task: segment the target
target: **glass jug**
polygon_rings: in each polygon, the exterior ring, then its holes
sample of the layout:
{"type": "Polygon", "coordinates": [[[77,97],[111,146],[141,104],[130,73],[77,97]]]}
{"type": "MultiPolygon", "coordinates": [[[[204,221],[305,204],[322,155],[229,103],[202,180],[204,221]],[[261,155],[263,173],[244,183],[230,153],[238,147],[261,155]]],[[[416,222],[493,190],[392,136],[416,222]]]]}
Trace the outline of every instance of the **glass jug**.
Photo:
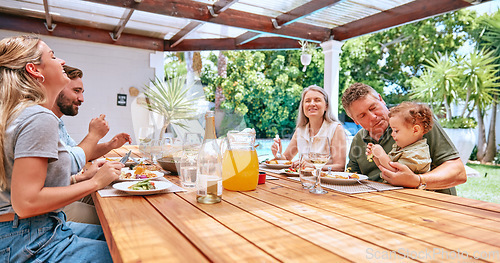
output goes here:
{"type": "Polygon", "coordinates": [[[259,176],[259,165],[256,151],[254,147],[255,139],[255,131],[252,129],[246,129],[241,132],[233,131],[228,132],[226,140],[226,149],[223,156],[222,175],[223,183],[223,187],[228,190],[237,191],[250,191],[256,189],[259,176]]]}

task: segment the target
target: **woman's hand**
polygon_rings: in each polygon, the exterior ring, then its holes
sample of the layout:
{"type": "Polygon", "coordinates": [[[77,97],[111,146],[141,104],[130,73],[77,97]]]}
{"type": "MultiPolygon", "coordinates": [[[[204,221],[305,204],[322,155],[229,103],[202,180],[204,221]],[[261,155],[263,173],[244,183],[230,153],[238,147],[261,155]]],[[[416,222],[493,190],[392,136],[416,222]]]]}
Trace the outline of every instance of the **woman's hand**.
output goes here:
{"type": "Polygon", "coordinates": [[[94,161],[86,170],[85,167],[82,171],[75,175],[74,175],[77,182],[79,182],[91,179],[102,165],[108,161],[104,160],[97,160],[99,161],[94,161]]]}
{"type": "Polygon", "coordinates": [[[121,174],[121,170],[124,166],[125,165],[119,162],[105,162],[98,170],[92,178],[96,183],[98,185],[98,189],[102,189],[108,185],[112,182],[118,179],[121,174]]]}
{"type": "Polygon", "coordinates": [[[273,138],[274,142],[271,147],[272,154],[273,154],[276,159],[280,159],[277,157],[277,153],[279,152],[281,157],[282,155],[282,148],[281,139],[279,138],[273,138]]]}

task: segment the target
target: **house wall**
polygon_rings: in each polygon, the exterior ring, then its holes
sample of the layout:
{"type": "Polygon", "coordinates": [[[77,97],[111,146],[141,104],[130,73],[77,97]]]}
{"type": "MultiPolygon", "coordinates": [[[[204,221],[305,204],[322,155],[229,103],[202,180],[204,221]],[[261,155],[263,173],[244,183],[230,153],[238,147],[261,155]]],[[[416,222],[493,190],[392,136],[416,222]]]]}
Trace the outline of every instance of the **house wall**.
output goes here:
{"type": "MultiPolygon", "coordinates": [[[[46,36],[40,36],[55,53],[56,56],[65,60],[67,65],[73,66],[82,69],[84,73],[83,82],[85,90],[84,95],[85,100],[81,107],[77,116],[72,117],[66,116],[62,117],[71,136],[78,142],[84,138],[88,131],[88,125],[91,119],[97,117],[104,113],[111,129],[101,142],[109,141],[113,136],[121,132],[130,133],[135,143],[130,106],[133,99],[129,93],[129,88],[133,86],[140,90],[154,78],[156,68],[163,72],[163,62],[155,52],[147,50],[104,44],[46,36]],[[127,106],[117,106],[117,93],[127,94],[127,106]],[[155,67],[150,67],[150,61],[155,67]]],[[[11,36],[26,34],[13,31],[0,30],[0,39],[11,36]]]]}

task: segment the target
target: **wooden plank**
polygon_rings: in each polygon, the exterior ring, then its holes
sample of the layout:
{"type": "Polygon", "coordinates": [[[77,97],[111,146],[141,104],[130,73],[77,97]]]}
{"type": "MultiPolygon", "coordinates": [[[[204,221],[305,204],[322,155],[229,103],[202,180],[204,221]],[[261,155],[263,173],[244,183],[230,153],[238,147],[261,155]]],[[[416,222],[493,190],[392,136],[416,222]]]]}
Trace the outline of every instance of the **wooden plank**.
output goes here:
{"type": "Polygon", "coordinates": [[[173,224],[182,232],[214,262],[225,261],[226,256],[219,257],[229,252],[233,257],[245,257],[242,261],[267,261],[259,256],[252,256],[252,254],[259,255],[259,250],[265,251],[277,261],[296,262],[312,261],[317,262],[343,262],[347,260],[298,236],[280,228],[249,213],[226,201],[231,195],[241,195],[241,193],[224,191],[222,203],[211,205],[200,204],[196,202],[194,192],[189,193],[177,194],[200,211],[196,212],[186,210],[185,204],[177,205],[170,200],[161,199],[155,200],[150,197],[151,202],[170,220],[174,220],[173,224]],[[225,227],[257,247],[246,252],[240,252],[240,242],[226,233],[225,227]],[[214,224],[203,226],[204,220],[199,224],[194,224],[199,217],[197,213],[203,213],[212,217],[225,228],[214,228],[214,224]],[[220,239],[224,246],[215,251],[208,246],[212,243],[203,240],[215,235],[215,239],[220,239]],[[183,218],[189,218],[189,220],[180,220],[183,218]]]}
{"type": "Polygon", "coordinates": [[[339,26],[332,29],[332,33],[335,40],[344,40],[358,36],[370,33],[411,22],[463,8],[471,6],[469,2],[461,0],[442,0],[438,1],[420,0],[416,0],[400,6],[390,9],[362,19],[356,20],[350,23],[339,26]]]}
{"type": "MultiPolygon", "coordinates": [[[[444,248],[450,251],[467,251],[471,254],[480,251],[499,251],[499,245],[493,244],[486,239],[490,244],[483,243],[474,239],[478,236],[467,237],[471,233],[465,233],[461,230],[476,229],[473,227],[464,227],[456,232],[443,231],[438,227],[431,227],[428,225],[417,224],[399,218],[391,217],[395,214],[398,215],[406,213],[405,207],[409,209],[420,206],[416,204],[410,205],[403,205],[400,203],[380,204],[361,199],[361,201],[371,205],[357,206],[352,203],[345,202],[346,196],[338,195],[331,195],[336,197],[333,202],[331,198],[318,197],[303,191],[298,183],[294,194],[290,192],[288,187],[294,187],[293,182],[286,180],[279,180],[280,187],[276,185],[276,180],[266,184],[274,194],[278,194],[292,199],[342,215],[356,221],[358,220],[367,227],[381,227],[390,231],[415,238],[432,244],[437,248],[444,248]],[[396,208],[391,208],[394,204],[396,208]]],[[[496,239],[497,234],[491,233],[488,236],[496,239]]],[[[356,199],[357,195],[353,195],[351,199],[356,199]]]]}
{"type": "Polygon", "coordinates": [[[284,38],[305,39],[316,42],[328,41],[331,33],[331,29],[302,23],[295,23],[284,26],[279,29],[274,28],[271,21],[272,17],[255,14],[234,9],[228,9],[221,13],[216,17],[212,17],[207,6],[211,5],[195,1],[161,1],[157,0],[143,1],[136,5],[134,1],[126,0],[85,0],[105,5],[110,5],[125,8],[132,8],[143,11],[158,14],[189,19],[203,22],[207,22],[246,29],[257,32],[273,34],[284,38]]]}
{"type": "Polygon", "coordinates": [[[110,250],[114,262],[208,262],[202,253],[195,247],[164,218],[142,197],[138,196],[116,197],[103,198],[95,196],[99,194],[94,193],[93,198],[110,250]]]}
{"type": "Polygon", "coordinates": [[[24,32],[31,34],[47,35],[57,37],[61,37],[80,40],[106,44],[132,47],[160,51],[164,51],[164,40],[155,38],[124,33],[121,36],[117,41],[113,41],[108,31],[100,29],[57,22],[57,26],[54,31],[50,32],[45,28],[43,19],[23,17],[2,13],[0,11],[0,29],[3,29],[24,32]]]}
{"type": "Polygon", "coordinates": [[[248,42],[238,41],[234,38],[216,39],[185,39],[176,46],[171,48],[167,39],[165,45],[165,51],[192,51],[215,50],[263,50],[270,49],[268,50],[283,49],[296,49],[301,47],[297,40],[277,37],[261,37],[248,42]]]}
{"type": "Polygon", "coordinates": [[[401,192],[406,194],[418,197],[437,200],[455,204],[462,207],[470,207],[474,209],[475,213],[486,213],[480,210],[485,210],[494,211],[493,215],[500,211],[500,204],[488,202],[472,199],[462,197],[447,195],[442,194],[431,191],[424,191],[422,192],[415,189],[406,189],[401,192]]]}
{"type": "Polygon", "coordinates": [[[279,26],[287,25],[295,22],[305,17],[313,14],[321,10],[331,6],[335,4],[341,0],[311,0],[313,1],[306,2],[302,5],[294,9],[280,15],[276,19],[279,26]]]}
{"type": "MultiPolygon", "coordinates": [[[[377,251],[381,254],[387,254],[391,255],[390,251],[396,251],[402,253],[394,259],[410,255],[409,251],[432,251],[437,248],[444,253],[433,255],[433,259],[442,261],[446,259],[446,255],[453,252],[455,248],[448,248],[442,244],[434,244],[427,241],[428,235],[421,239],[416,238],[401,231],[392,231],[373,223],[382,219],[376,214],[364,214],[365,222],[351,217],[348,211],[344,213],[338,213],[309,205],[304,202],[304,204],[297,204],[297,200],[317,199],[319,198],[331,203],[332,200],[323,196],[311,196],[311,194],[298,194],[296,199],[292,200],[284,197],[277,197],[274,193],[276,189],[271,192],[265,193],[265,191],[248,192],[247,194],[285,210],[326,226],[330,226],[336,230],[359,240],[370,243],[369,246],[354,245],[347,243],[339,247],[348,250],[352,245],[354,252],[361,253],[359,247],[365,248],[363,256],[366,258],[370,251],[377,251]],[[376,248],[379,246],[383,248],[376,248]]],[[[393,227],[397,227],[400,223],[389,217],[384,217],[382,221],[388,223],[393,227]]],[[[473,246],[474,242],[464,239],[460,241],[473,246]]],[[[401,222],[406,229],[412,225],[405,222],[401,222]]],[[[446,242],[451,244],[456,242],[454,238],[446,242]]],[[[312,233],[316,233],[313,227],[308,226],[312,233]]],[[[258,209],[254,208],[256,213],[261,213],[258,209]]],[[[338,238],[345,240],[337,235],[332,235],[338,238]]],[[[434,231],[435,233],[439,235],[439,231],[434,231]]],[[[469,248],[469,246],[464,246],[464,248],[469,248]]],[[[293,220],[294,223],[299,220],[293,220]]],[[[351,259],[352,255],[347,257],[351,259]]],[[[399,229],[403,228],[399,225],[399,229]]],[[[301,236],[305,236],[302,232],[301,236]]],[[[312,238],[316,238],[314,234],[312,238]]]]}
{"type": "MultiPolygon", "coordinates": [[[[225,200],[272,224],[281,229],[283,229],[326,249],[344,258],[357,262],[372,262],[372,260],[368,255],[367,251],[376,251],[382,254],[391,254],[391,250],[384,248],[384,244],[393,248],[392,251],[396,251],[400,247],[395,244],[415,244],[414,240],[403,236],[391,233],[382,233],[376,228],[367,229],[362,225],[356,222],[323,210],[319,209],[285,198],[276,195],[271,192],[263,191],[259,189],[255,191],[245,192],[244,195],[229,191],[225,192],[225,200]],[[350,229],[351,233],[358,233],[354,236],[339,229],[350,229]]],[[[400,262],[398,253],[392,253],[392,258],[383,259],[387,262],[395,261],[400,262]]]]}
{"type": "MultiPolygon", "coordinates": [[[[189,193],[180,193],[176,195],[170,194],[167,196],[163,195],[159,195],[147,197],[148,200],[173,225],[197,247],[201,251],[213,262],[236,262],[259,261],[269,262],[277,260],[247,240],[231,230],[216,218],[212,218],[186,200],[195,200],[195,195],[193,191],[189,193]]],[[[199,205],[202,206],[213,206],[223,211],[228,211],[228,204],[222,203],[213,205],[199,205]]],[[[233,213],[228,212],[232,216],[238,216],[233,213]]]]}

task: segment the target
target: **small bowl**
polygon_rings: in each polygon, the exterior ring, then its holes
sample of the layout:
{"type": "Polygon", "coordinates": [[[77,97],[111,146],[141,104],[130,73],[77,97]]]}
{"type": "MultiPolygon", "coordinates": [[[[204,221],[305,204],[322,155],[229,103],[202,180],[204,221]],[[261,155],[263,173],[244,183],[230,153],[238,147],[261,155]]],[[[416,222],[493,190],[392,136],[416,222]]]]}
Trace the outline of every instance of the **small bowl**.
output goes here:
{"type": "Polygon", "coordinates": [[[259,175],[258,184],[265,184],[266,180],[266,178],[267,174],[264,172],[259,172],[259,175]]]}
{"type": "Polygon", "coordinates": [[[178,159],[179,158],[169,157],[163,157],[157,160],[157,161],[161,168],[167,171],[169,171],[176,174],[178,173],[180,163],[178,159]]]}

